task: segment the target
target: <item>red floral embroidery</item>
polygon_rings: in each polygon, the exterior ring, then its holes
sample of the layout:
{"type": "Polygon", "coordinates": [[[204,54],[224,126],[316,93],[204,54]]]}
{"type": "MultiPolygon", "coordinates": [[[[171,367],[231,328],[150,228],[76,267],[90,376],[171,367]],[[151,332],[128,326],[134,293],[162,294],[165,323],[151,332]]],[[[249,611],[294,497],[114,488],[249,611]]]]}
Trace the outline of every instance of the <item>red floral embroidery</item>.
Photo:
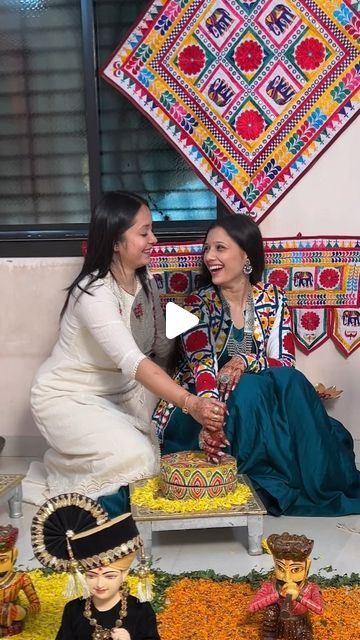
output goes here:
{"type": "Polygon", "coordinates": [[[263,50],[259,43],[249,40],[240,44],[236,49],[234,53],[234,57],[235,61],[238,66],[242,71],[247,72],[255,71],[260,66],[263,59],[263,50]]]}
{"type": "Polygon", "coordinates": [[[285,288],[288,283],[289,279],[288,273],[285,270],[281,269],[275,269],[273,270],[272,270],[268,277],[268,282],[281,288],[285,288]]]}
{"type": "Polygon", "coordinates": [[[319,278],[319,282],[321,286],[325,289],[332,289],[338,284],[340,276],[338,271],[333,268],[324,268],[320,273],[319,278]]]}
{"type": "Polygon", "coordinates": [[[199,374],[196,381],[196,387],[198,392],[200,392],[209,391],[214,389],[216,385],[216,381],[214,376],[212,374],[208,372],[204,372],[204,373],[199,374]]]}
{"type": "Polygon", "coordinates": [[[291,332],[287,332],[283,338],[282,342],[284,350],[288,353],[294,355],[295,351],[294,343],[294,339],[292,334],[291,332]]]}
{"type": "Polygon", "coordinates": [[[183,273],[175,273],[170,276],[169,280],[170,290],[176,292],[181,292],[181,293],[185,292],[188,287],[188,283],[189,281],[187,276],[183,273]]]}
{"type": "Polygon", "coordinates": [[[264,131],[265,127],[265,122],[262,116],[256,110],[252,109],[247,109],[240,114],[237,119],[235,125],[236,130],[240,137],[246,140],[254,140],[258,138],[260,134],[264,131]]]}
{"type": "Polygon", "coordinates": [[[205,55],[203,50],[200,46],[194,45],[189,45],[182,50],[179,55],[178,59],[178,63],[180,68],[185,75],[195,75],[199,73],[203,68],[205,64],[205,55]]]}
{"type": "Polygon", "coordinates": [[[189,294],[185,299],[185,305],[192,305],[197,304],[199,303],[199,299],[197,295],[195,294],[189,294]]]}
{"type": "Polygon", "coordinates": [[[314,311],[310,311],[305,313],[301,316],[300,322],[301,326],[306,330],[311,331],[313,331],[317,329],[320,323],[320,319],[316,312],[312,312],[314,311]]]}
{"type": "Polygon", "coordinates": [[[278,367],[282,366],[280,360],[273,358],[269,357],[267,358],[268,366],[271,367],[278,367]]]}
{"type": "Polygon", "coordinates": [[[326,53],[324,45],[317,39],[313,37],[309,37],[302,40],[295,50],[295,58],[296,62],[301,69],[308,71],[314,70],[320,66],[325,59],[326,53]]]}
{"type": "Polygon", "coordinates": [[[187,351],[191,352],[200,350],[205,348],[208,344],[208,337],[204,330],[198,330],[193,332],[186,338],[185,342],[185,346],[187,351]]]}
{"type": "Polygon", "coordinates": [[[143,307],[141,303],[139,303],[133,308],[133,312],[136,318],[138,319],[142,317],[143,315],[143,307]]]}

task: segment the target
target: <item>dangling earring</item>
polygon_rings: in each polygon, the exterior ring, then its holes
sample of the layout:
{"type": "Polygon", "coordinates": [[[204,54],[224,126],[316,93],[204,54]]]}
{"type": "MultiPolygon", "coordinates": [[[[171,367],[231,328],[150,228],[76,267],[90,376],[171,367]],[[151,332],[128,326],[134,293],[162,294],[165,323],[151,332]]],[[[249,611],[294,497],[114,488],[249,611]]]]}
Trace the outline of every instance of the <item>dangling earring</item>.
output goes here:
{"type": "Polygon", "coordinates": [[[253,268],[250,262],[249,258],[247,258],[244,265],[243,269],[243,273],[248,276],[252,273],[253,269],[253,268]]]}

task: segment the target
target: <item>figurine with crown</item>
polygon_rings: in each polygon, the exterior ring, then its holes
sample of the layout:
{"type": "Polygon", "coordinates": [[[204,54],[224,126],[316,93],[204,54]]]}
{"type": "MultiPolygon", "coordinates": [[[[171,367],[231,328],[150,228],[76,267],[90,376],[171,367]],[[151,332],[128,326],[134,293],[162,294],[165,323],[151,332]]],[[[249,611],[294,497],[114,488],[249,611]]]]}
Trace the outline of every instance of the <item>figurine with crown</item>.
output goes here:
{"type": "Polygon", "coordinates": [[[311,561],[309,557],[313,547],[314,541],[303,535],[290,534],[286,532],[282,534],[272,534],[267,539],[267,544],[273,556],[275,567],[275,580],[266,581],[255,595],[250,603],[249,610],[253,612],[263,609],[261,640],[313,640],[313,634],[308,611],[319,614],[323,613],[323,604],[319,587],[315,584],[307,581],[311,561]]]}
{"type": "Polygon", "coordinates": [[[149,601],[151,594],[146,563],[142,563],[137,598],[130,594],[125,580],[137,553],[143,552],[143,544],[135,523],[130,513],[111,519],[98,503],[85,496],[72,493],[51,498],[39,510],[33,520],[31,531],[32,543],[35,555],[44,566],[69,573],[67,593],[69,597],[80,596],[66,603],[56,640],[160,640],[156,624],[156,617],[149,601]]]}
{"type": "Polygon", "coordinates": [[[18,555],[16,544],[18,533],[18,529],[9,524],[5,526],[0,526],[0,637],[4,637],[16,635],[22,632],[24,627],[24,620],[28,611],[32,613],[37,613],[40,609],[40,602],[30,577],[26,573],[17,571],[14,566],[18,555]],[[18,595],[22,590],[25,594],[30,605],[26,608],[18,603],[18,595]]]}

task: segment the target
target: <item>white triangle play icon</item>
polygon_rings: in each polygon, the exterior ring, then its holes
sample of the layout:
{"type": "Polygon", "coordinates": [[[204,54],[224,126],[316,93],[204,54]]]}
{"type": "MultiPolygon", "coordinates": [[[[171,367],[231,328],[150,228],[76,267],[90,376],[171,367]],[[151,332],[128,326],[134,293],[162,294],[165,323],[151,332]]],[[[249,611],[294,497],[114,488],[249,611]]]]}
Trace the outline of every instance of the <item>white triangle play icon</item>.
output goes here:
{"type": "Polygon", "coordinates": [[[165,309],[166,315],[166,338],[171,339],[196,326],[199,322],[199,318],[176,304],[172,302],[168,302],[165,309]]]}

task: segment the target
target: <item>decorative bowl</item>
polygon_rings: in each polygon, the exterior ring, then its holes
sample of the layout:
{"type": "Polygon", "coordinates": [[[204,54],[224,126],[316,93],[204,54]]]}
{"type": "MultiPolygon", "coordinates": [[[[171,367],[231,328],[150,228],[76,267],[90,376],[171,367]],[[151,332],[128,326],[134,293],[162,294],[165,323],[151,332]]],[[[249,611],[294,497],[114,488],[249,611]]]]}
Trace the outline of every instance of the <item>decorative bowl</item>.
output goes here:
{"type": "Polygon", "coordinates": [[[321,399],[335,399],[339,397],[343,391],[338,389],[334,385],[330,387],[325,387],[325,385],[321,383],[315,383],[314,387],[318,394],[321,399]]]}

